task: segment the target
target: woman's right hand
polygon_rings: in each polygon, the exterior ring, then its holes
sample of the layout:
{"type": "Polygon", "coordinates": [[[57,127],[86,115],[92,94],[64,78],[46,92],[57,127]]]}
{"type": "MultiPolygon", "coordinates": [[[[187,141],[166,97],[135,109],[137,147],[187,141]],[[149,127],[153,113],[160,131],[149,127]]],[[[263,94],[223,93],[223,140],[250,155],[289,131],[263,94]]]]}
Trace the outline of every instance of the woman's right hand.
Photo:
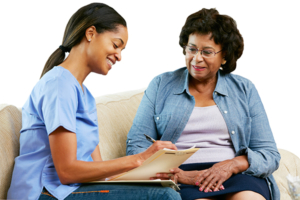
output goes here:
{"type": "Polygon", "coordinates": [[[140,157],[142,162],[143,162],[159,150],[166,148],[168,149],[177,150],[177,148],[172,142],[168,141],[160,141],[158,140],[156,141],[145,151],[139,154],[140,157]]]}

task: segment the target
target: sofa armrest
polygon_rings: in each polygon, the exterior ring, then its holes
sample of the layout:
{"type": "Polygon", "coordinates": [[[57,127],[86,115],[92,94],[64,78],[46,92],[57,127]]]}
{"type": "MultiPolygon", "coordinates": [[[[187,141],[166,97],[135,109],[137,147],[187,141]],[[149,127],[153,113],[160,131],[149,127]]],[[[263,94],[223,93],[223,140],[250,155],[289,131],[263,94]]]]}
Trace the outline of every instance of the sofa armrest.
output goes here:
{"type": "Polygon", "coordinates": [[[281,153],[281,158],[280,165],[277,171],[274,172],[273,175],[279,188],[281,196],[280,199],[285,200],[292,200],[288,186],[287,179],[287,175],[290,174],[293,176],[299,176],[300,178],[300,159],[295,155],[287,150],[279,149],[280,155],[281,153]]]}
{"type": "Polygon", "coordinates": [[[0,190],[0,199],[6,199],[8,189],[10,185],[14,164],[14,160],[19,154],[19,142],[20,132],[22,124],[22,114],[20,110],[16,107],[11,105],[1,104],[0,107],[0,170],[0,181],[1,185],[0,190]]]}

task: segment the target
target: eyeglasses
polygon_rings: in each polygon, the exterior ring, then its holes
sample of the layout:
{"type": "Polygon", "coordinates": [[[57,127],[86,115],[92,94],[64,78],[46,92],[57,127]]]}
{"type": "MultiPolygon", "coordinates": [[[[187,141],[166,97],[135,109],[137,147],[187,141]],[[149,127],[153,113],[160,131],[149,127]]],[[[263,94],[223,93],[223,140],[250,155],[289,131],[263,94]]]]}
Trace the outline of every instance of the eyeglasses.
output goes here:
{"type": "Polygon", "coordinates": [[[217,52],[215,52],[209,49],[199,50],[198,48],[191,46],[184,46],[185,50],[186,53],[194,56],[197,55],[198,52],[200,51],[201,56],[208,58],[214,57],[217,53],[221,52],[223,50],[221,50],[217,52]]]}

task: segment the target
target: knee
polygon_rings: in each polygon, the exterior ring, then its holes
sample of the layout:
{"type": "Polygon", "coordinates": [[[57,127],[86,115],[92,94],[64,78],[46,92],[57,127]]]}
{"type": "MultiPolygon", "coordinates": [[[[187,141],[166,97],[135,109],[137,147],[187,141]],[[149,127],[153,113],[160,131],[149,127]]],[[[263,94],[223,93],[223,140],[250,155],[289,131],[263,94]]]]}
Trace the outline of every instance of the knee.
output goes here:
{"type": "Polygon", "coordinates": [[[254,200],[252,199],[259,200],[266,200],[261,194],[251,191],[240,191],[242,192],[232,193],[227,195],[225,199],[228,200],[237,200],[241,199],[246,200],[254,200]]]}
{"type": "Polygon", "coordinates": [[[163,193],[163,198],[160,199],[171,200],[181,200],[181,197],[179,193],[171,188],[167,187],[169,188],[163,188],[166,190],[164,194],[163,193]]]}

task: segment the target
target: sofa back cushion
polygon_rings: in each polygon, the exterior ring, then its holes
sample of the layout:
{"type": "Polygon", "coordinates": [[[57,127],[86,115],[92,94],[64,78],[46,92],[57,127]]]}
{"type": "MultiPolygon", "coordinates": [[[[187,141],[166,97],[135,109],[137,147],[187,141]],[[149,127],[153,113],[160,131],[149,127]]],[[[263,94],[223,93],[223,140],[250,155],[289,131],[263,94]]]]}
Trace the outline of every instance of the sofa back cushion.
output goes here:
{"type": "Polygon", "coordinates": [[[20,110],[14,106],[10,105],[5,105],[1,104],[0,107],[0,172],[0,199],[6,199],[8,189],[10,185],[12,173],[14,165],[14,158],[19,155],[19,141],[20,131],[22,123],[22,115],[20,110]]]}
{"type": "Polygon", "coordinates": [[[98,119],[99,131],[99,143],[101,155],[103,160],[109,160],[125,156],[126,154],[126,144],[127,134],[129,131],[133,122],[133,120],[144,93],[144,89],[138,90],[115,94],[103,96],[96,98],[96,103],[98,119]]]}

